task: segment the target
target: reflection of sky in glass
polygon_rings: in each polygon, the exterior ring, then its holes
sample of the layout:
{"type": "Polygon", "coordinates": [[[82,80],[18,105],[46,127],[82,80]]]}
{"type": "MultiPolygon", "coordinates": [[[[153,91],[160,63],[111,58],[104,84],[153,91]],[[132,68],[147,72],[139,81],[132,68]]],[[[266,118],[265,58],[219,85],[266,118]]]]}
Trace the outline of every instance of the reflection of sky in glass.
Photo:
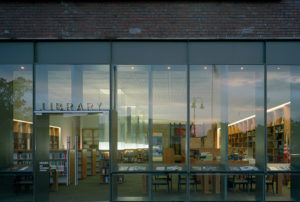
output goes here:
{"type": "Polygon", "coordinates": [[[63,104],[71,102],[71,72],[69,71],[48,71],[48,102],[51,103],[63,103],[63,104]]]}
{"type": "Polygon", "coordinates": [[[83,71],[83,103],[92,103],[94,107],[94,109],[98,109],[98,105],[102,102],[101,108],[104,109],[108,109],[109,107],[109,91],[108,92],[107,94],[100,90],[102,89],[109,90],[109,72],[109,68],[107,66],[103,66],[97,65],[99,66],[89,66],[89,70],[83,71]]]}
{"type": "Polygon", "coordinates": [[[277,70],[277,66],[268,66],[267,77],[267,104],[268,108],[271,108],[284,103],[290,101],[290,85],[293,80],[297,81],[297,78],[294,78],[298,75],[292,76],[291,76],[289,67],[281,67],[277,70]]]}
{"type": "MultiPolygon", "coordinates": [[[[215,100],[216,100],[216,96],[214,99],[212,94],[214,90],[215,93],[217,89],[216,87],[212,82],[214,72],[212,66],[204,65],[206,66],[200,66],[195,65],[190,67],[190,101],[191,105],[190,112],[190,116],[191,122],[196,122],[196,124],[203,123],[210,123],[212,118],[212,100],[215,100]],[[195,100],[195,108],[192,108],[192,105],[195,100]],[[203,105],[203,108],[200,108],[201,104],[203,105]]],[[[218,107],[215,104],[214,109],[216,111],[215,107],[218,107]]]]}
{"type": "Polygon", "coordinates": [[[186,87],[186,66],[169,66],[163,65],[159,66],[153,66],[152,70],[152,74],[153,82],[152,80],[153,92],[153,117],[154,121],[162,121],[173,122],[171,121],[186,122],[186,104],[187,100],[186,98],[187,94],[186,87]]]}
{"type": "Polygon", "coordinates": [[[122,149],[126,145],[136,145],[133,147],[137,148],[139,144],[140,145],[148,145],[147,133],[148,113],[148,97],[149,93],[148,82],[148,66],[142,66],[134,65],[130,66],[126,65],[119,65],[117,68],[117,87],[118,91],[117,97],[118,121],[118,149],[122,149]]]}
{"type": "Polygon", "coordinates": [[[143,115],[145,118],[148,117],[148,66],[131,66],[120,65],[118,68],[118,77],[117,81],[118,85],[118,111],[120,116],[127,116],[127,107],[134,108],[135,115],[143,115]]]}
{"type": "Polygon", "coordinates": [[[272,65],[267,67],[267,101],[268,109],[282,104],[284,103],[291,102],[291,117],[293,121],[300,121],[300,110],[299,106],[300,94],[300,73],[299,66],[278,66],[272,65]]]}
{"type": "Polygon", "coordinates": [[[192,104],[194,98],[196,98],[196,103],[195,114],[193,108],[191,108],[191,122],[196,118],[196,123],[211,123],[218,122],[221,120],[222,108],[227,108],[228,112],[228,123],[233,122],[255,114],[255,110],[259,109],[263,103],[263,73],[264,71],[263,66],[245,65],[247,66],[227,65],[214,66],[208,65],[196,65],[191,67],[191,71],[190,76],[191,82],[190,86],[191,90],[191,95],[190,99],[192,104]],[[205,108],[200,109],[201,102],[205,108]]]}

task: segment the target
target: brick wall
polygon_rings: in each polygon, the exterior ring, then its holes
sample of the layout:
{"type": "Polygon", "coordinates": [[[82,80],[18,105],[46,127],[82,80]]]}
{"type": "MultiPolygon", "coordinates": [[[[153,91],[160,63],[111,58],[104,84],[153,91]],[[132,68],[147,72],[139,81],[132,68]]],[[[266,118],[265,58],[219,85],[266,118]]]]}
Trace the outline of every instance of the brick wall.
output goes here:
{"type": "Polygon", "coordinates": [[[116,1],[104,2],[100,0],[96,1],[66,1],[46,2],[41,0],[36,3],[23,1],[5,1],[0,3],[0,39],[207,39],[274,39],[285,38],[300,39],[300,0],[197,0],[191,1],[186,0],[165,2],[167,1],[137,1],[124,2],[116,1]]]}

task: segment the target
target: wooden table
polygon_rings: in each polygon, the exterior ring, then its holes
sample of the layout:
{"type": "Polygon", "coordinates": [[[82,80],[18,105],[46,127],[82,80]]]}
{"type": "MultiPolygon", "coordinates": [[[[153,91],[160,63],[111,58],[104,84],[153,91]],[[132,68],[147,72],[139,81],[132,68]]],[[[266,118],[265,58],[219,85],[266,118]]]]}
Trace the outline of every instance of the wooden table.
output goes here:
{"type": "Polygon", "coordinates": [[[220,184],[221,178],[219,174],[216,174],[212,175],[199,175],[196,177],[201,176],[203,185],[203,189],[204,193],[209,193],[209,178],[213,178],[211,179],[212,181],[213,192],[215,193],[218,194],[220,193],[220,184]]]}

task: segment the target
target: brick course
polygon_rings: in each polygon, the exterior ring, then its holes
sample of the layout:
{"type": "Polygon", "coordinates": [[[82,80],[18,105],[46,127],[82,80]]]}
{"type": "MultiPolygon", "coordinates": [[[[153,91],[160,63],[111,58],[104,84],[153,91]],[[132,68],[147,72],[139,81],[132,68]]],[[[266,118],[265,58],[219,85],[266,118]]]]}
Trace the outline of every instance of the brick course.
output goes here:
{"type": "Polygon", "coordinates": [[[112,1],[106,2],[100,1],[51,1],[53,2],[39,1],[35,2],[17,1],[12,2],[8,1],[0,3],[0,39],[282,39],[286,38],[291,39],[300,39],[300,0],[263,0],[259,1],[255,0],[203,0],[193,1],[184,0],[178,1],[131,1],[127,2],[119,1],[112,1]]]}

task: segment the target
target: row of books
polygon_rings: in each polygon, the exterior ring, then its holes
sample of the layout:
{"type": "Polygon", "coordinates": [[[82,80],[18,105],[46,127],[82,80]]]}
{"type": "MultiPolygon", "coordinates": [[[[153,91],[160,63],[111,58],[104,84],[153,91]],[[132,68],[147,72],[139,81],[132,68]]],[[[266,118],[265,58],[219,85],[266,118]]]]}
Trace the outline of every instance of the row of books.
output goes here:
{"type": "Polygon", "coordinates": [[[52,152],[50,153],[49,154],[49,158],[52,159],[67,159],[67,153],[65,152],[52,152]]]}
{"type": "Polygon", "coordinates": [[[24,160],[22,161],[15,161],[14,160],[13,165],[31,165],[32,164],[32,160],[24,160]]]}
{"type": "Polygon", "coordinates": [[[49,164],[50,164],[50,168],[54,168],[55,169],[62,174],[65,172],[66,172],[66,161],[50,161],[49,164]]]}
{"type": "Polygon", "coordinates": [[[109,158],[109,153],[107,152],[102,152],[104,153],[100,153],[99,157],[100,155],[100,159],[104,159],[108,160],[109,158]]]}
{"type": "Polygon", "coordinates": [[[30,152],[18,153],[14,152],[16,153],[13,153],[13,159],[16,160],[20,159],[21,160],[31,160],[32,158],[32,153],[30,152]]]}

